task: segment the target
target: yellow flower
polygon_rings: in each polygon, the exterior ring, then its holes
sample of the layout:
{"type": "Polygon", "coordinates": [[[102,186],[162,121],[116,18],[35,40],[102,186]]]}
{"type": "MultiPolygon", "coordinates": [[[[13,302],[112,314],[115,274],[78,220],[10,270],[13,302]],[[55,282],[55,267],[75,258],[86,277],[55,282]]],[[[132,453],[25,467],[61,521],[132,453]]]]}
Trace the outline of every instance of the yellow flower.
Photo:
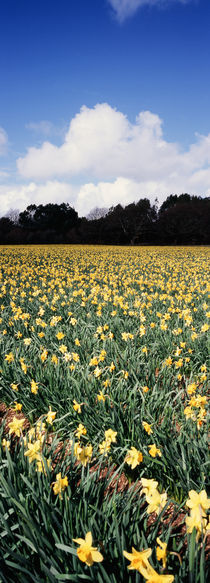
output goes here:
{"type": "Polygon", "coordinates": [[[27,372],[27,365],[25,363],[23,358],[20,358],[20,360],[21,368],[25,375],[27,372]]]}
{"type": "Polygon", "coordinates": [[[81,546],[77,549],[77,555],[80,560],[85,563],[89,566],[92,566],[94,562],[100,562],[104,559],[103,558],[102,554],[97,550],[97,548],[92,546],[92,536],[91,532],[88,532],[85,537],[85,539],[80,538],[72,540],[81,546]]]}
{"type": "Polygon", "coordinates": [[[172,364],[172,359],[170,356],[164,360],[166,361],[164,362],[165,366],[171,366],[172,364]]]}
{"type": "Polygon", "coordinates": [[[203,532],[204,534],[207,528],[207,519],[202,517],[199,513],[192,511],[190,515],[191,516],[186,517],[186,521],[187,531],[188,534],[191,534],[194,528],[196,529],[197,533],[197,541],[203,532]]]}
{"type": "Polygon", "coordinates": [[[204,324],[203,324],[201,328],[201,332],[205,332],[208,331],[209,327],[210,326],[206,323],[204,324]]]}
{"type": "Polygon", "coordinates": [[[99,448],[100,454],[102,454],[106,456],[107,456],[107,455],[111,448],[111,444],[110,441],[108,441],[104,440],[100,445],[99,443],[99,448]]]}
{"type": "Polygon", "coordinates": [[[10,448],[10,441],[5,439],[6,438],[4,438],[1,443],[3,450],[4,451],[6,451],[7,448],[9,452],[10,448]]]}
{"type": "Polygon", "coordinates": [[[151,425],[150,425],[146,422],[143,421],[142,423],[143,427],[148,434],[154,433],[153,432],[151,425]]]}
{"type": "Polygon", "coordinates": [[[197,386],[195,382],[190,384],[189,384],[187,388],[187,393],[190,395],[194,394],[197,388],[197,386]]]}
{"type": "Polygon", "coordinates": [[[14,362],[14,356],[12,352],[9,352],[9,353],[5,355],[5,361],[6,361],[10,364],[12,362],[14,362]]]}
{"type": "Polygon", "coordinates": [[[105,402],[105,397],[103,393],[102,392],[101,390],[98,395],[97,393],[97,400],[100,402],[101,401],[105,402]]]}
{"type": "Polygon", "coordinates": [[[59,332],[56,334],[56,338],[59,340],[63,339],[65,335],[63,332],[59,332]]]}
{"type": "Polygon", "coordinates": [[[146,496],[146,500],[148,504],[147,511],[148,514],[155,512],[158,514],[161,512],[165,505],[167,500],[167,493],[160,494],[157,490],[150,495],[146,496]]]}
{"type": "Polygon", "coordinates": [[[58,358],[54,353],[51,358],[51,362],[57,365],[58,363],[58,358]]]}
{"type": "Polygon", "coordinates": [[[117,432],[116,432],[111,429],[109,429],[105,431],[105,437],[106,441],[112,443],[116,443],[116,440],[117,432]]]}
{"type": "Polygon", "coordinates": [[[23,341],[25,346],[29,346],[31,344],[32,340],[31,338],[25,338],[23,341]]]}
{"type": "Polygon", "coordinates": [[[158,483],[158,482],[153,479],[151,479],[141,478],[141,482],[143,487],[142,492],[146,494],[147,496],[148,494],[150,495],[157,489],[158,483]]]}
{"type": "Polygon", "coordinates": [[[189,406],[185,407],[184,412],[185,417],[186,415],[186,419],[194,419],[194,413],[191,407],[192,406],[189,406]]]}
{"type": "Polygon", "coordinates": [[[132,446],[130,450],[128,452],[126,456],[124,461],[129,465],[131,466],[131,469],[133,469],[143,461],[143,456],[141,452],[134,447],[132,446]]]}
{"type": "Polygon", "coordinates": [[[146,500],[148,504],[147,511],[148,514],[155,512],[158,514],[161,512],[166,503],[167,497],[167,493],[160,494],[157,489],[158,483],[152,479],[149,479],[141,478],[142,485],[143,487],[142,491],[146,496],[146,500]]]}
{"type": "Polygon", "coordinates": [[[106,387],[111,386],[111,381],[109,379],[105,379],[107,380],[103,381],[103,383],[102,383],[105,388],[108,388],[106,387]]]}
{"type": "Polygon", "coordinates": [[[45,335],[46,334],[42,331],[38,333],[39,338],[43,338],[45,335]]]}
{"type": "Polygon", "coordinates": [[[44,352],[42,352],[40,357],[42,362],[44,362],[47,358],[48,352],[45,348],[43,351],[44,352]]]}
{"type": "Polygon", "coordinates": [[[29,463],[40,458],[40,454],[41,444],[40,438],[33,443],[28,443],[28,449],[24,454],[24,456],[28,457],[29,461],[29,463]]]}
{"type": "Polygon", "coordinates": [[[97,379],[98,378],[101,376],[102,372],[102,370],[97,366],[94,371],[94,375],[97,379]]]}
{"type": "Polygon", "coordinates": [[[140,572],[147,581],[149,583],[173,583],[174,579],[174,575],[165,575],[161,574],[161,575],[156,572],[149,563],[146,567],[144,565],[140,566],[139,570],[140,572]]]}
{"type": "Polygon", "coordinates": [[[57,413],[52,411],[51,408],[51,407],[50,405],[48,413],[46,417],[46,421],[48,424],[52,424],[54,419],[55,419],[57,413]]]}
{"type": "Polygon", "coordinates": [[[200,369],[201,367],[201,372],[206,372],[207,370],[207,369],[206,365],[201,365],[200,369]]]}
{"type": "Polygon", "coordinates": [[[32,378],[31,383],[31,391],[33,394],[37,394],[38,390],[38,385],[32,378]]]}
{"type": "Polygon", "coordinates": [[[73,403],[73,409],[80,414],[81,412],[81,404],[79,404],[74,398],[73,403]]]}
{"type": "Polygon", "coordinates": [[[137,551],[133,546],[132,548],[132,553],[128,553],[127,551],[123,551],[123,555],[130,561],[131,561],[130,565],[128,567],[129,570],[133,570],[135,569],[139,571],[140,568],[143,564],[146,568],[149,563],[148,562],[149,557],[151,556],[152,550],[151,548],[141,551],[137,551]]]}
{"type": "MultiPolygon", "coordinates": [[[[46,472],[44,460],[41,456],[37,459],[37,466],[36,471],[42,473],[44,473],[46,476],[46,472]]],[[[49,469],[51,469],[51,463],[50,459],[45,459],[45,463],[46,462],[49,469]]]]}
{"type": "Polygon", "coordinates": [[[92,357],[89,363],[89,366],[97,366],[99,361],[98,362],[98,358],[97,357],[93,357],[93,359],[92,357]]]}
{"type": "Polygon", "coordinates": [[[148,386],[143,386],[142,389],[143,392],[145,393],[149,391],[150,390],[148,386]]]}
{"type": "Polygon", "coordinates": [[[149,448],[149,454],[154,458],[158,455],[160,458],[162,455],[162,454],[159,448],[157,448],[155,444],[152,444],[148,446],[149,448]]]}
{"type": "Polygon", "coordinates": [[[87,434],[87,430],[82,423],[80,423],[76,431],[75,432],[76,437],[77,437],[79,440],[82,435],[86,435],[87,434]]]}
{"type": "Polygon", "coordinates": [[[200,515],[205,516],[206,516],[206,512],[204,512],[210,508],[210,499],[207,498],[207,494],[205,490],[203,490],[199,493],[193,490],[192,490],[190,491],[189,492],[189,497],[187,501],[186,502],[186,506],[192,510],[198,510],[200,515]]]}
{"type": "Polygon", "coordinates": [[[145,345],[142,349],[142,352],[146,354],[148,353],[148,350],[146,346],[145,345]]]}
{"type": "Polygon", "coordinates": [[[10,385],[12,389],[13,390],[18,392],[18,384],[14,383],[13,383],[10,385]]]}
{"type": "Polygon", "coordinates": [[[116,367],[115,366],[113,362],[113,360],[109,368],[110,372],[114,371],[116,367]]]}
{"type": "Polygon", "coordinates": [[[59,498],[62,499],[62,493],[68,485],[68,479],[66,475],[64,478],[61,478],[61,472],[56,475],[56,480],[53,484],[53,490],[55,494],[55,495],[59,494],[59,498]]]}
{"type": "Polygon", "coordinates": [[[23,405],[19,403],[16,401],[15,402],[15,407],[14,408],[16,412],[21,411],[23,405]]]}
{"type": "Polygon", "coordinates": [[[167,558],[167,543],[161,541],[159,537],[158,536],[156,540],[159,546],[156,547],[156,554],[158,561],[162,560],[163,565],[163,569],[167,568],[166,567],[167,558]]]}
{"type": "Polygon", "coordinates": [[[19,419],[14,416],[12,421],[8,424],[9,429],[9,434],[13,433],[17,436],[20,437],[20,436],[22,432],[23,425],[25,421],[25,419],[23,418],[19,419]]]}
{"type": "Polygon", "coordinates": [[[78,454],[78,461],[80,461],[85,468],[87,464],[91,459],[92,455],[92,449],[93,451],[92,445],[89,444],[89,445],[82,447],[80,452],[78,454]]]}
{"type": "Polygon", "coordinates": [[[175,367],[178,368],[182,367],[183,365],[183,359],[179,359],[179,360],[175,362],[175,367]]]}

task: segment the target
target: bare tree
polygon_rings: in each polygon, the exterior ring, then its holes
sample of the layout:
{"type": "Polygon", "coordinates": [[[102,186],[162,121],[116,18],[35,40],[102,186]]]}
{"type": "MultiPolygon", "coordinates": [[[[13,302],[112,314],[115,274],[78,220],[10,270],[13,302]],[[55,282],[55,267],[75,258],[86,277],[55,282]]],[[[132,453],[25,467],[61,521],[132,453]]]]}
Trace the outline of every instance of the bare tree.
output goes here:
{"type": "Polygon", "coordinates": [[[19,221],[19,210],[17,209],[11,209],[13,208],[9,209],[7,213],[6,212],[5,217],[10,219],[13,224],[17,225],[19,221]]]}
{"type": "Polygon", "coordinates": [[[100,207],[94,207],[89,213],[86,218],[90,221],[93,220],[97,220],[104,217],[108,214],[109,209],[104,207],[98,208],[100,207]]]}

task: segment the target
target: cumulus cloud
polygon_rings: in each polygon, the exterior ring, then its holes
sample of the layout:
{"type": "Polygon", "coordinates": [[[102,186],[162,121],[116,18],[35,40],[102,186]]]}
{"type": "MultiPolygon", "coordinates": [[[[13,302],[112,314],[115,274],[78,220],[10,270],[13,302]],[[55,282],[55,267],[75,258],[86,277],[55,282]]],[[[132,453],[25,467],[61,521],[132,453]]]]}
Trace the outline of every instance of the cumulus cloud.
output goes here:
{"type": "Polygon", "coordinates": [[[149,111],[143,111],[139,113],[134,124],[131,124],[124,114],[105,103],[96,105],[93,109],[83,106],[78,114],[72,119],[62,145],[57,146],[46,140],[41,147],[33,147],[29,148],[26,156],[18,159],[17,164],[18,170],[21,176],[28,179],[41,180],[87,176],[89,182],[112,182],[120,177],[138,182],[161,182],[166,179],[169,183],[179,177],[184,182],[190,178],[195,171],[205,169],[210,163],[210,135],[204,136],[197,134],[194,142],[187,151],[183,151],[178,143],[165,141],[163,134],[163,123],[159,116],[149,111]]]}
{"type": "MultiPolygon", "coordinates": [[[[61,146],[54,145],[50,140],[46,141],[39,147],[30,147],[25,156],[18,159],[17,164],[19,172],[23,179],[24,184],[9,185],[9,183],[0,185],[0,207],[2,215],[11,208],[25,209],[31,203],[39,204],[69,202],[78,212],[80,216],[87,215],[93,207],[108,207],[120,203],[124,205],[147,196],[152,202],[158,197],[160,204],[171,193],[180,194],[184,192],[206,196],[210,195],[210,134],[205,136],[196,133],[194,142],[184,151],[177,142],[169,142],[164,138],[163,123],[158,115],[149,111],[143,111],[138,114],[134,123],[130,123],[126,115],[105,104],[98,104],[93,108],[82,107],[80,111],[71,121],[61,146]]],[[[2,147],[5,147],[6,135],[3,131],[2,147]]]]}
{"type": "Polygon", "coordinates": [[[158,7],[166,5],[170,5],[173,3],[178,2],[184,4],[190,1],[188,0],[108,0],[108,1],[112,8],[119,22],[123,22],[127,18],[133,16],[139,8],[147,5],[150,6],[154,6],[158,7]]]}
{"type": "Polygon", "coordinates": [[[1,215],[5,215],[10,209],[18,208],[20,211],[25,210],[28,205],[33,204],[39,205],[40,204],[69,202],[73,207],[76,195],[76,192],[73,186],[68,183],[56,181],[48,181],[40,185],[34,182],[26,184],[14,185],[9,184],[5,185],[0,185],[0,203],[1,215]]]}
{"type": "Polygon", "coordinates": [[[0,129],[0,155],[4,155],[5,154],[7,149],[8,141],[7,133],[5,131],[1,126],[0,129]]]}

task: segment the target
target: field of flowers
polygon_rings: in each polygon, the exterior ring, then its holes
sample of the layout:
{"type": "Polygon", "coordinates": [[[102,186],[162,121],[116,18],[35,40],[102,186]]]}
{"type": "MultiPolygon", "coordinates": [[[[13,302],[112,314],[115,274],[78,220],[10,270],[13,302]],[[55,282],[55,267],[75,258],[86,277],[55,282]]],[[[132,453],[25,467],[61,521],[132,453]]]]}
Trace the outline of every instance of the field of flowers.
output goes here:
{"type": "Polygon", "coordinates": [[[208,471],[208,426],[207,415],[209,299],[208,280],[209,248],[151,247],[14,246],[0,248],[0,343],[0,583],[55,583],[61,581],[108,583],[204,583],[207,579],[207,557],[209,552],[207,483],[208,471]]]}

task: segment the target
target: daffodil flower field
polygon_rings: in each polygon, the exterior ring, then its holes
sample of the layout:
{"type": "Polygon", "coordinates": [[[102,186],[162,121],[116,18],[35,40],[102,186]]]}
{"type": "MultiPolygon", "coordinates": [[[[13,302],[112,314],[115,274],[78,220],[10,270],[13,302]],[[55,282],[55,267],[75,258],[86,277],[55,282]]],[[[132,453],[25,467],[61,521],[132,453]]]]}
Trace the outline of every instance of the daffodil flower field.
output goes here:
{"type": "Polygon", "coordinates": [[[209,248],[203,247],[10,246],[0,248],[0,516],[0,583],[53,583],[65,581],[107,583],[206,583],[208,575],[209,533],[207,486],[208,478],[208,338],[210,312],[208,280],[209,248]]]}

